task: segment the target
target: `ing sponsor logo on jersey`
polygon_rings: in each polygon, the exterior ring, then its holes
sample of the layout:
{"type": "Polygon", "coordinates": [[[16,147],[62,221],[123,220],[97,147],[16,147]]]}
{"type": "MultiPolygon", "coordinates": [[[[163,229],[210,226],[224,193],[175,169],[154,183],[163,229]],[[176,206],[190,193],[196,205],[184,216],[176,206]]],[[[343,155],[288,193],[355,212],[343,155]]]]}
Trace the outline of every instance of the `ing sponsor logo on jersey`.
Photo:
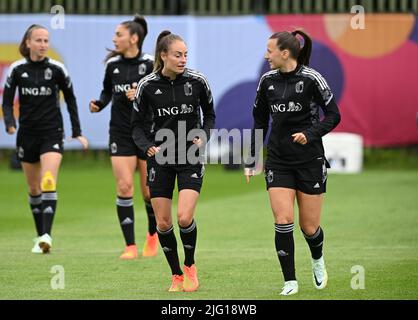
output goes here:
{"type": "Polygon", "coordinates": [[[42,86],[43,87],[37,88],[38,87],[33,88],[23,87],[21,89],[21,94],[25,96],[51,96],[52,94],[52,90],[51,88],[42,86]]]}
{"type": "Polygon", "coordinates": [[[114,92],[117,93],[125,93],[129,90],[131,89],[131,85],[129,84],[119,84],[114,86],[114,92]]]}
{"type": "Polygon", "coordinates": [[[300,103],[296,103],[292,101],[290,101],[287,105],[283,103],[281,104],[274,104],[270,106],[272,113],[277,113],[294,112],[298,112],[302,110],[302,106],[300,103]]]}
{"type": "Polygon", "coordinates": [[[157,109],[158,116],[169,116],[181,114],[188,114],[193,113],[194,109],[193,105],[189,105],[183,104],[179,107],[173,107],[161,108],[157,109]]]}

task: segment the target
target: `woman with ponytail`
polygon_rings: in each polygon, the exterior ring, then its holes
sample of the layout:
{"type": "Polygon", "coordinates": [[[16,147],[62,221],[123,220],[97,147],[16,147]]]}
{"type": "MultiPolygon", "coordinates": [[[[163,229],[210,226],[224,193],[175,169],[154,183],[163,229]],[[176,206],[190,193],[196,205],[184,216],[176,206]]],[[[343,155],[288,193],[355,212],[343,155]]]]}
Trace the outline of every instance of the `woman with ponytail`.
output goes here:
{"type": "Polygon", "coordinates": [[[196,148],[202,148],[209,137],[215,122],[212,94],[205,76],[199,72],[186,68],[187,56],[187,46],[180,36],[164,31],[159,35],[156,46],[154,72],[139,83],[135,98],[134,109],[132,116],[133,137],[138,147],[147,154],[148,178],[152,204],[155,210],[158,236],[161,246],[172,271],[172,281],[169,291],[196,291],[199,285],[194,257],[197,238],[197,227],[194,218],[195,210],[203,182],[204,166],[198,158],[190,155],[195,155],[196,148]],[[180,265],[177,250],[177,242],[174,232],[171,209],[173,192],[176,179],[178,186],[178,195],[177,218],[185,257],[183,271],[180,265]],[[164,158],[165,153],[163,145],[170,151],[173,157],[164,158]],[[159,138],[166,133],[171,133],[163,143],[159,138]],[[150,128],[144,125],[149,122],[153,122],[150,128]],[[181,143],[185,143],[186,148],[180,148],[181,143]],[[180,137],[180,133],[184,134],[184,138],[180,137]]]}
{"type": "Polygon", "coordinates": [[[141,189],[148,221],[148,231],[142,253],[144,257],[156,256],[158,248],[158,243],[154,213],[150,200],[149,189],[146,185],[146,155],[138,149],[133,141],[130,122],[132,109],[132,102],[126,97],[130,89],[134,88],[142,78],[152,72],[153,66],[153,57],[142,52],[142,46],[148,31],[146,20],[142,16],[136,15],[133,20],[123,22],[117,26],[113,40],[115,49],[110,51],[106,59],[106,70],[100,99],[90,101],[90,111],[94,113],[102,110],[112,101],[109,136],[109,152],[116,182],[117,196],[116,204],[118,217],[126,245],[125,249],[120,258],[125,259],[133,259],[139,256],[135,240],[134,225],[134,209],[133,205],[134,185],[134,174],[139,168],[141,189]]]}
{"type": "Polygon", "coordinates": [[[3,111],[7,134],[12,134],[16,133],[17,125],[13,112],[14,97],[17,87],[19,95],[19,127],[17,132],[16,151],[18,157],[21,162],[28,186],[30,207],[34,217],[37,234],[32,252],[36,254],[49,253],[52,247],[52,240],[51,233],[57,205],[57,180],[64,150],[63,144],[64,134],[64,128],[60,105],[60,91],[63,92],[72,125],[72,137],[80,142],[84,149],[88,149],[88,140],[82,135],[78,113],[78,108],[71,79],[65,66],[60,62],[50,59],[47,55],[49,47],[49,32],[44,26],[34,24],[26,30],[19,48],[23,59],[16,61],[10,66],[3,94],[3,111]]]}
{"type": "MultiPolygon", "coordinates": [[[[340,114],[334,97],[324,77],[317,71],[308,66],[312,48],[312,42],[309,36],[301,30],[274,33],[268,40],[266,58],[272,70],[261,77],[258,87],[253,111],[254,125],[250,154],[254,160],[259,151],[254,142],[255,130],[262,130],[264,139],[268,131],[270,116],[272,120],[272,128],[267,147],[267,157],[265,165],[266,183],[275,222],[275,244],[285,283],[280,295],[291,295],[299,292],[295,272],[293,228],[294,228],[294,204],[296,198],[298,205],[300,226],[311,252],[312,272],[313,283],[316,289],[324,289],[328,280],[323,253],[324,232],[320,224],[321,208],[326,187],[328,162],[325,157],[322,141],[322,137],[336,127],[340,121],[340,114]],[[324,118],[320,119],[319,107],[323,110],[324,118]],[[303,46],[298,38],[303,38],[303,46]]],[[[246,163],[245,173],[248,183],[253,175],[256,163],[246,163]]]]}

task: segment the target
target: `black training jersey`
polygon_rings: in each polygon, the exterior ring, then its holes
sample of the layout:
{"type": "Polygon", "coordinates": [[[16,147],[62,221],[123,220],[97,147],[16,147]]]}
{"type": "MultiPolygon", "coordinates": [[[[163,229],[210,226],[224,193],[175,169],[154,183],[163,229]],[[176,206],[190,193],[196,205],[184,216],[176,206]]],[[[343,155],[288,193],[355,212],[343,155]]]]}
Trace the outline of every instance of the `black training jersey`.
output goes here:
{"type": "Polygon", "coordinates": [[[13,63],[10,67],[7,78],[3,95],[3,110],[6,127],[6,130],[11,127],[16,127],[16,122],[13,115],[13,103],[16,87],[19,87],[19,131],[22,133],[35,135],[52,134],[58,132],[63,133],[63,121],[60,109],[60,89],[64,94],[65,102],[66,102],[72,126],[72,137],[80,136],[81,132],[76,100],[73,90],[73,86],[67,71],[63,64],[52,59],[46,58],[39,62],[34,62],[29,59],[22,59],[13,63]]]}
{"type": "MultiPolygon", "coordinates": [[[[132,117],[133,137],[137,145],[145,154],[151,146],[157,146],[163,143],[160,141],[155,141],[155,134],[161,129],[170,129],[175,135],[176,156],[183,157],[184,155],[178,154],[178,132],[181,126],[185,126],[187,135],[192,129],[202,129],[205,133],[207,137],[201,136],[203,140],[209,139],[210,135],[210,129],[213,129],[215,124],[215,115],[212,94],[209,86],[206,77],[199,72],[186,68],[185,72],[177,76],[175,80],[171,80],[165,77],[159,72],[153,72],[139,83],[136,95],[132,117]],[[153,122],[148,130],[144,129],[144,123],[148,123],[148,121],[153,122]]],[[[192,144],[190,140],[186,144],[187,151],[192,144]]]]}
{"type": "Polygon", "coordinates": [[[132,103],[126,96],[126,92],[131,89],[133,84],[137,84],[145,76],[151,73],[153,69],[153,56],[146,54],[140,54],[134,58],[125,58],[120,55],[110,59],[107,63],[103,85],[103,89],[99,100],[95,101],[101,110],[112,100],[111,114],[109,134],[125,137],[132,137],[131,124],[132,103]]]}
{"type": "MultiPolygon", "coordinates": [[[[322,75],[313,69],[306,66],[298,65],[294,71],[287,73],[283,73],[278,70],[274,70],[266,73],[260,79],[253,111],[254,123],[254,129],[263,129],[264,139],[268,130],[270,116],[272,120],[271,131],[267,146],[267,155],[266,166],[304,166],[316,158],[325,156],[321,137],[336,127],[340,121],[340,114],[331,90],[322,75]],[[303,132],[308,140],[306,146],[293,142],[292,133],[303,132]],[[322,108],[325,117],[321,122],[319,108],[322,108]]],[[[252,156],[256,152],[254,142],[254,133],[253,136],[251,150],[252,156]]]]}

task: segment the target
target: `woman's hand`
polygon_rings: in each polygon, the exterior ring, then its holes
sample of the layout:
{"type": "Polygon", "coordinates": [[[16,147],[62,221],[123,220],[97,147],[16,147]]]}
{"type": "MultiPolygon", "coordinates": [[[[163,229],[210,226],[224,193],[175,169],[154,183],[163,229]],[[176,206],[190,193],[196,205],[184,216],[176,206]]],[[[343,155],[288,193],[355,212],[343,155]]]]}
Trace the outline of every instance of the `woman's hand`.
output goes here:
{"type": "Polygon", "coordinates": [[[89,144],[87,139],[83,136],[79,136],[75,138],[79,141],[83,148],[83,150],[87,150],[88,148],[88,144],[89,144]]]}
{"type": "Polygon", "coordinates": [[[154,156],[156,154],[160,151],[160,147],[153,146],[149,148],[147,152],[147,155],[150,157],[154,156]]]}
{"type": "Polygon", "coordinates": [[[89,104],[89,108],[91,113],[95,113],[100,111],[99,105],[98,107],[96,104],[96,100],[91,100],[89,104]]]}
{"type": "Polygon", "coordinates": [[[293,139],[293,142],[298,143],[302,145],[306,145],[308,141],[307,140],[306,136],[303,133],[299,132],[300,133],[296,133],[291,136],[295,139],[293,139]]]}
{"type": "Polygon", "coordinates": [[[250,168],[245,168],[244,170],[244,174],[246,177],[247,185],[250,181],[250,178],[255,175],[255,170],[250,168]]]}
{"type": "Polygon", "coordinates": [[[202,139],[198,138],[200,137],[195,137],[192,142],[198,146],[199,148],[202,147],[203,143],[202,139]]]}
{"type": "Polygon", "coordinates": [[[9,135],[13,135],[16,131],[16,128],[14,127],[9,127],[7,130],[7,132],[9,135]]]}
{"type": "Polygon", "coordinates": [[[137,83],[133,83],[132,86],[132,88],[126,91],[126,97],[129,99],[127,100],[134,101],[135,99],[137,83]]]}

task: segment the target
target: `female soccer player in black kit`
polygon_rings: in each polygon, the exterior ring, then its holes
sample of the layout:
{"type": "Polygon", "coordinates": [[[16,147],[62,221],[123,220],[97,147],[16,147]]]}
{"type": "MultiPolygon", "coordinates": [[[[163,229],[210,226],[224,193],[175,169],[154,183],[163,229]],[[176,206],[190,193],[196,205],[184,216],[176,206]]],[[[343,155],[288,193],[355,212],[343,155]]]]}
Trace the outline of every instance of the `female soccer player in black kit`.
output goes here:
{"type": "Polygon", "coordinates": [[[59,90],[63,91],[72,125],[72,137],[77,139],[86,150],[88,146],[88,142],[81,132],[76,102],[71,81],[67,71],[63,64],[47,57],[47,53],[49,46],[49,34],[46,28],[39,25],[32,25],[27,30],[20,45],[20,52],[24,58],[13,63],[10,67],[4,91],[3,108],[6,129],[9,134],[15,134],[17,125],[13,113],[13,103],[16,87],[19,87],[19,100],[20,104],[19,127],[17,135],[17,155],[21,162],[29,190],[29,200],[37,231],[38,237],[34,239],[35,243],[32,253],[48,253],[52,246],[51,231],[57,204],[57,194],[56,190],[58,173],[62,158],[63,150],[63,121],[59,106],[59,90]]]}
{"type": "MultiPolygon", "coordinates": [[[[267,157],[265,167],[266,181],[275,222],[275,243],[285,282],[281,295],[290,295],[299,292],[295,274],[293,229],[294,225],[294,202],[296,197],[299,209],[299,223],[311,251],[314,286],[318,289],[325,288],[328,278],[322,252],[324,233],[320,225],[320,215],[323,195],[326,191],[327,170],[328,164],[325,156],[321,137],[335,128],[340,121],[340,114],[334,97],[327,83],[320,73],[308,67],[312,45],[311,39],[302,31],[297,30],[293,32],[279,32],[272,35],[268,41],[266,57],[272,70],[263,75],[259,83],[253,111],[254,123],[254,130],[261,129],[265,138],[269,124],[269,118],[272,117],[272,128],[267,147],[267,157]],[[319,107],[323,110],[325,117],[321,122],[319,115],[319,107]],[[298,33],[305,42],[302,48],[297,37],[298,33]]],[[[245,172],[248,183],[254,172],[254,163],[247,163],[245,172]]],[[[255,156],[258,151],[252,138],[251,155],[255,156]]]]}
{"type": "Polygon", "coordinates": [[[113,40],[116,49],[110,52],[107,58],[105,77],[103,83],[103,89],[99,100],[90,101],[90,112],[100,112],[112,99],[112,104],[110,126],[109,151],[117,187],[117,199],[116,203],[119,220],[126,243],[125,251],[119,258],[124,259],[135,259],[138,255],[134,234],[134,210],[133,206],[134,180],[135,171],[139,168],[142,194],[148,218],[148,231],[142,253],[144,257],[156,256],[158,248],[158,237],[156,231],[156,223],[153,209],[150,202],[149,189],[146,185],[146,155],[135,144],[132,138],[131,125],[131,116],[133,104],[126,95],[129,90],[136,86],[140,79],[152,72],[153,66],[153,57],[142,52],[142,46],[147,33],[147,24],[144,18],[138,15],[131,21],[126,21],[117,26],[113,40]]]}
{"type": "Polygon", "coordinates": [[[147,154],[148,176],[152,204],[154,208],[157,222],[157,230],[160,242],[172,272],[172,283],[169,291],[196,291],[199,285],[194,257],[197,235],[197,230],[194,215],[195,209],[203,181],[204,167],[199,161],[195,161],[186,156],[187,152],[205,144],[215,123],[215,116],[211,91],[206,79],[201,73],[186,68],[187,54],[187,48],[182,38],[167,31],[163,31],[158,38],[156,46],[154,72],[140,81],[135,98],[134,109],[132,116],[133,137],[137,146],[147,154]],[[176,176],[179,190],[177,215],[181,238],[185,253],[184,270],[180,269],[176,238],[174,233],[171,210],[173,192],[176,176]],[[158,137],[160,131],[172,132],[172,138],[168,137],[164,144],[171,146],[175,145],[175,160],[166,164],[159,160],[164,148],[158,137]],[[183,128],[185,132],[183,138],[179,137],[183,128]],[[180,146],[181,142],[185,145],[184,150],[180,146]],[[146,130],[145,123],[151,123],[146,130]],[[204,116],[201,124],[201,112],[204,116]]]}

